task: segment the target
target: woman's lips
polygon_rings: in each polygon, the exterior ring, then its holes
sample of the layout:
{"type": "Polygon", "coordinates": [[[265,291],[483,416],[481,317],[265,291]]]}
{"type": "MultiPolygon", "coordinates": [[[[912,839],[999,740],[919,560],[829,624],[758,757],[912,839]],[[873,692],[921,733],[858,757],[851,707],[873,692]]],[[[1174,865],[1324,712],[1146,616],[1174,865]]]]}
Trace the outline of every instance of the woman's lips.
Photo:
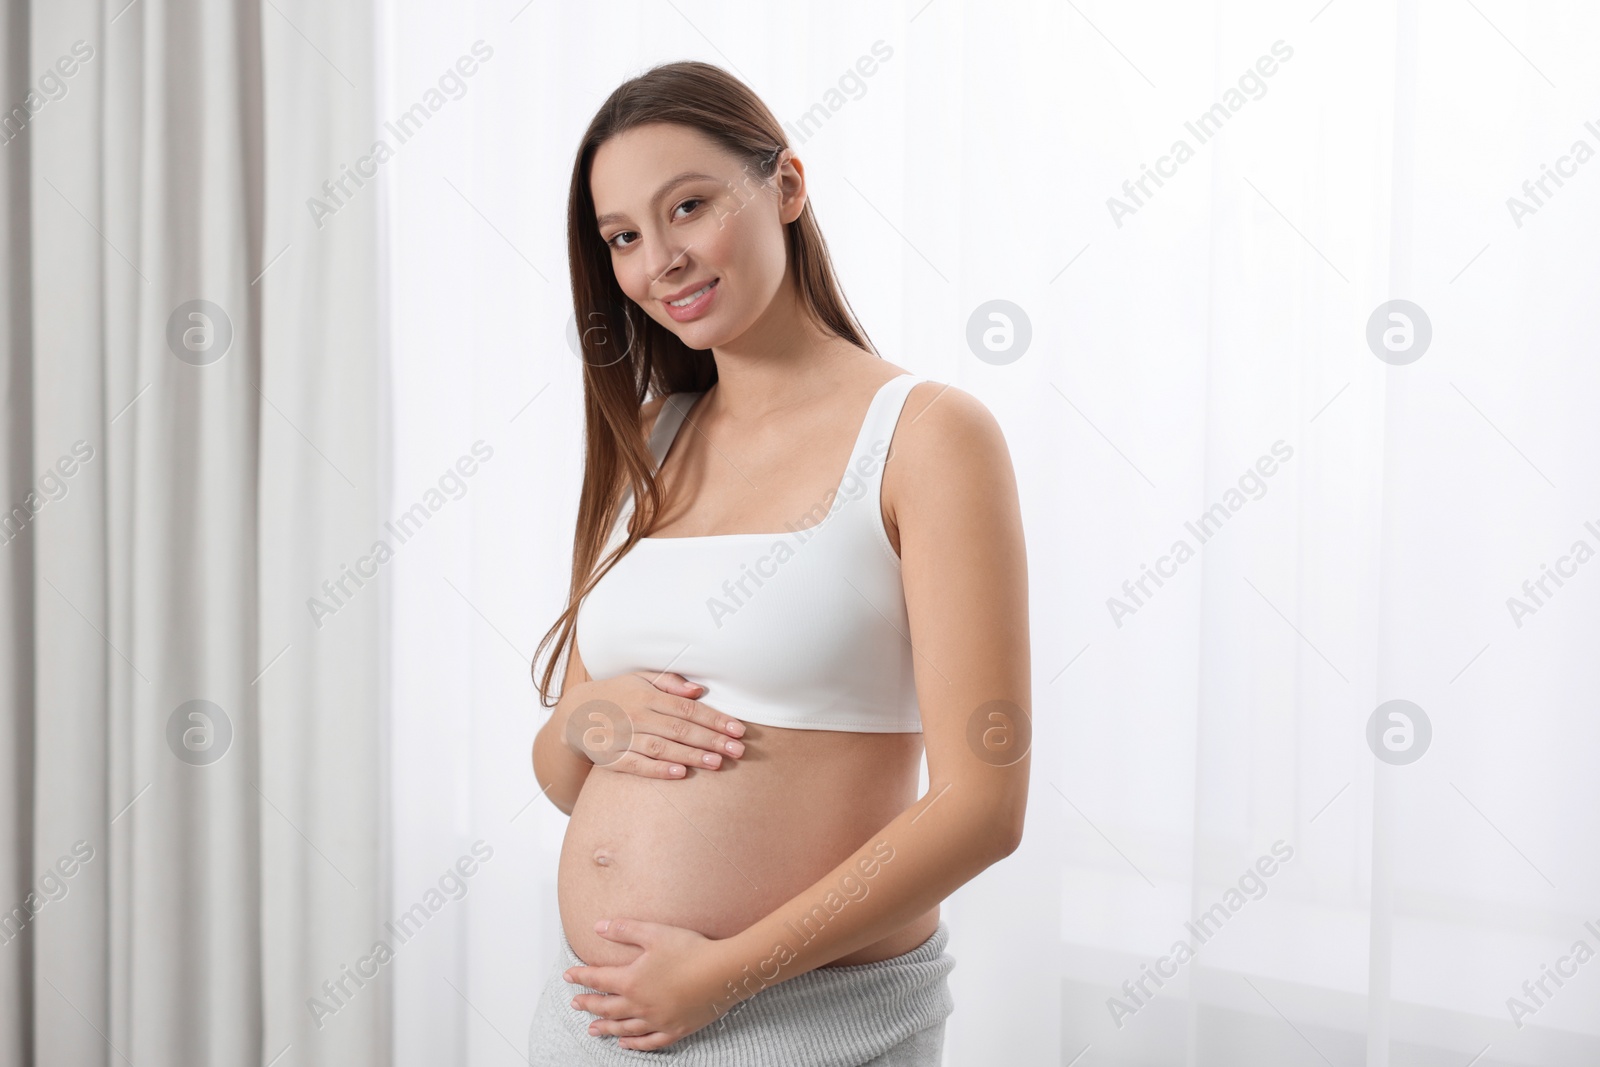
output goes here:
{"type": "Polygon", "coordinates": [[[663,305],[670,317],[679,322],[686,322],[700,317],[706,313],[715,301],[720,285],[720,278],[713,279],[708,290],[690,304],[680,307],[663,300],[663,305]]]}

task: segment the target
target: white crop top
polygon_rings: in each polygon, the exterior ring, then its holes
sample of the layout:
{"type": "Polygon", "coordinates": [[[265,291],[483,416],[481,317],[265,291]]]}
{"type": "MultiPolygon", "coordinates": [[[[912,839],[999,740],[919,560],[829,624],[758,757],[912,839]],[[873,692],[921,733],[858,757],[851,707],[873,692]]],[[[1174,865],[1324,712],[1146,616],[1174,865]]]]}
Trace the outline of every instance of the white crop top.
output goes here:
{"type": "MultiPolygon", "coordinates": [[[[733,718],[785,728],[882,733],[922,732],[899,562],[883,527],[880,496],[884,461],[907,396],[920,377],[904,373],[886,382],[873,397],[839,486],[815,510],[829,509],[819,524],[814,516],[799,518],[788,531],[640,539],[583,599],[577,618],[578,649],[590,677],[605,678],[639,670],[675,672],[707,688],[698,699],[733,718]]],[[[660,409],[648,443],[658,470],[698,393],[671,394],[660,409]]],[[[605,554],[623,540],[633,503],[630,492],[621,509],[605,554]]]]}

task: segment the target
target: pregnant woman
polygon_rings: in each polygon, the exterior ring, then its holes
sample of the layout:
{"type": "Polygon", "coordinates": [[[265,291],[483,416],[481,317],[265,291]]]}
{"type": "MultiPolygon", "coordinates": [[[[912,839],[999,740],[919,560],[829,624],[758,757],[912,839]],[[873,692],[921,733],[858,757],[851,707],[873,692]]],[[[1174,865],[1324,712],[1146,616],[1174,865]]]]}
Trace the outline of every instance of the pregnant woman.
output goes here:
{"type": "MultiPolygon", "coordinates": [[[[586,458],[568,606],[538,647],[555,646],[538,685],[547,707],[557,661],[566,656],[559,696],[533,744],[534,772],[549,799],[570,816],[558,873],[561,944],[532,1020],[531,1065],[666,1063],[739,1067],[939,1065],[954,965],[939,902],[1018,846],[1027,801],[1030,679],[1025,551],[1013,470],[997,421],[969,394],[907,373],[876,355],[839,290],[806,191],[804,172],[772,114],[741,82],[714,66],[689,62],[659,66],[617,88],[588,127],[574,166],[568,210],[569,255],[584,368],[586,458]],[[917,794],[924,753],[929,785],[917,794]]],[[[886,239],[879,254],[898,261],[899,242],[886,239]]]]}

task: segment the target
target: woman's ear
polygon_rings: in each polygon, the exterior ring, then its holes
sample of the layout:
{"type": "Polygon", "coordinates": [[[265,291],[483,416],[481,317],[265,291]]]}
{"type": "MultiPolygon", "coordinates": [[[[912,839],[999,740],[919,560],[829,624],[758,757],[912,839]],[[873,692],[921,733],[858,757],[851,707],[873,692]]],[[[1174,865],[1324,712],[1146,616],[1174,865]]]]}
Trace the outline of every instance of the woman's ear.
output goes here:
{"type": "Polygon", "coordinates": [[[804,207],[807,195],[803,164],[791,149],[785,149],[779,158],[775,177],[780,195],[780,220],[786,224],[792,222],[799,217],[804,207]]]}

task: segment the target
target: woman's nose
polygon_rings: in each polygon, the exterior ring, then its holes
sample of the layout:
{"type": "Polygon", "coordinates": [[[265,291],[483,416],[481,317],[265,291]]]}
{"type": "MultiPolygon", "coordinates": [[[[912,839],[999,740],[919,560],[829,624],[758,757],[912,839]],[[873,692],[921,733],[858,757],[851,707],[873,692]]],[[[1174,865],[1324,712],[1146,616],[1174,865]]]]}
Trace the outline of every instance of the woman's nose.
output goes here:
{"type": "Polygon", "coordinates": [[[687,263],[688,246],[669,245],[658,242],[655,246],[655,254],[646,258],[646,266],[650,273],[652,284],[659,285],[675,270],[682,274],[678,269],[687,263]]]}

